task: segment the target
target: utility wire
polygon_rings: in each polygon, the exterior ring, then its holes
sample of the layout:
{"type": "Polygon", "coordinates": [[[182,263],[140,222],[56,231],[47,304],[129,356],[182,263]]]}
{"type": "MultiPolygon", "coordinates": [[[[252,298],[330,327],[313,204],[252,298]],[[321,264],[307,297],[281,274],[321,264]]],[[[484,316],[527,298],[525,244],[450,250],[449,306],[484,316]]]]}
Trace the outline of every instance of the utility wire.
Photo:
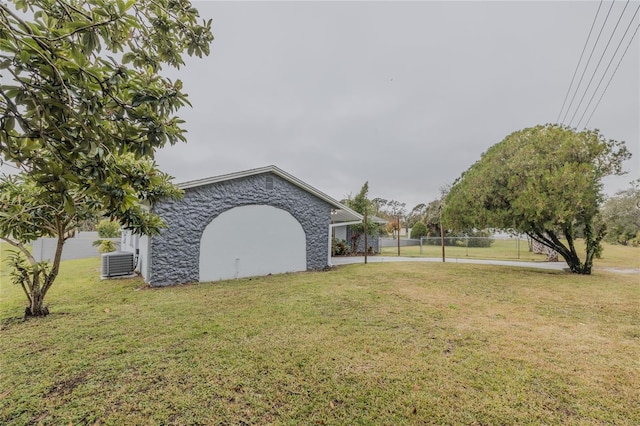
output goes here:
{"type": "Polygon", "coordinates": [[[635,18],[640,10],[640,5],[639,5],[631,19],[610,60],[596,87],[587,104],[575,128],[579,128],[580,124],[581,123],[591,104],[601,85],[618,51],[621,46],[635,19],[635,18]]]}
{"type": "Polygon", "coordinates": [[[578,70],[583,57],[590,38],[598,16],[600,10],[603,2],[603,0],[600,0],[597,10],[586,40],[584,45],[579,59],[573,74],[571,81],[564,98],[562,106],[557,118],[556,122],[559,122],[567,100],[575,79],[578,70]]]}
{"type": "Polygon", "coordinates": [[[580,100],[569,122],[570,127],[574,119],[581,106],[595,76],[604,58],[611,41],[613,38],[616,32],[620,22],[628,5],[630,0],[627,0],[623,9],[608,40],[606,45],[603,50],[602,54],[592,74],[580,100]]]}
{"type": "Polygon", "coordinates": [[[569,105],[562,120],[563,125],[574,101],[587,69],[599,40],[603,30],[605,26],[611,11],[613,7],[614,2],[612,1],[611,5],[608,11],[597,38],[592,49],[584,69],[582,73],[579,81],[571,100],[569,105]]]}
{"type": "Polygon", "coordinates": [[[22,171],[22,169],[9,163],[2,161],[0,161],[0,168],[6,166],[7,166],[11,168],[15,169],[19,171],[22,171]]]}
{"type": "Polygon", "coordinates": [[[636,28],[636,29],[624,51],[609,80],[595,106],[591,114],[585,123],[585,128],[587,127],[605,94],[609,86],[623,59],[632,43],[640,28],[640,23],[636,28]]]}

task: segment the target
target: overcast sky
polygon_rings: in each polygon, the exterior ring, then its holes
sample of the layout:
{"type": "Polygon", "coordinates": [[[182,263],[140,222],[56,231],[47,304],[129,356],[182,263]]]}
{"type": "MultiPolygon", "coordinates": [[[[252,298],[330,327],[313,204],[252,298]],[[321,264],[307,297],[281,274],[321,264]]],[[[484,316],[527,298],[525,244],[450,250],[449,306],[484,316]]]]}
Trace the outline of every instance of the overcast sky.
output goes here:
{"type": "MultiPolygon", "coordinates": [[[[599,3],[595,1],[406,2],[194,2],[202,17],[213,20],[214,40],[209,58],[188,60],[185,68],[167,74],[182,79],[194,108],[181,110],[180,117],[186,120],[188,143],[166,148],[157,154],[157,163],[180,182],[274,164],[338,200],[358,192],[364,181],[369,181],[370,196],[403,201],[408,207],[437,198],[441,186],[451,182],[480,158],[480,154],[515,130],[556,121],[599,3]]],[[[608,139],[625,140],[634,157],[625,164],[629,175],[605,181],[608,194],[624,188],[639,175],[640,143],[639,33],[634,40],[588,127],[600,129],[608,139]]],[[[616,1],[591,64],[595,65],[626,2],[616,1]]],[[[603,71],[639,3],[631,0],[601,66],[603,71]]],[[[588,93],[572,125],[576,123],[590,97],[588,93]]],[[[603,3],[598,25],[611,3],[603,3]]],[[[582,88],[567,119],[571,117],[582,94],[582,88]]],[[[583,89],[592,74],[591,69],[585,73],[583,89]]],[[[600,80],[600,72],[593,80],[592,90],[600,80]]],[[[629,35],[638,24],[637,15],[629,35]]]]}

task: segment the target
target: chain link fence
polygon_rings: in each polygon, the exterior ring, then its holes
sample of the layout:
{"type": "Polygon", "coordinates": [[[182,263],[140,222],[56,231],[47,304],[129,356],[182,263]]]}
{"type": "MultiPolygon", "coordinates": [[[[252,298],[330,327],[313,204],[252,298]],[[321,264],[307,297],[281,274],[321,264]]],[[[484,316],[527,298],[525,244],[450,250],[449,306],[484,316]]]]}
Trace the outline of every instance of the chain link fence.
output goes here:
{"type": "MultiPolygon", "coordinates": [[[[527,237],[517,236],[463,237],[445,237],[444,242],[445,257],[448,259],[465,258],[531,261],[543,261],[547,258],[545,254],[536,254],[531,251],[527,237]]],[[[421,257],[442,258],[442,242],[440,237],[423,237],[419,239],[400,239],[400,245],[398,249],[398,240],[391,238],[380,238],[381,255],[388,256],[398,256],[399,249],[401,257],[421,257]]]]}

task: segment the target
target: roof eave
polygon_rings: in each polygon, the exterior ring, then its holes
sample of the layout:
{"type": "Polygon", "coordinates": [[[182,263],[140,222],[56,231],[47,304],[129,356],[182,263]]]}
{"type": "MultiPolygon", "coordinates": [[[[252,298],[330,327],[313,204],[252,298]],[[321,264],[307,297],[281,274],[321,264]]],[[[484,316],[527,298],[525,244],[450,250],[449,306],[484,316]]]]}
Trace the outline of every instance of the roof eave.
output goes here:
{"type": "Polygon", "coordinates": [[[319,190],[309,185],[292,175],[273,165],[269,166],[212,177],[189,181],[177,184],[178,187],[183,190],[210,184],[252,176],[265,173],[272,173],[282,178],[331,205],[331,206],[349,213],[358,220],[362,220],[363,216],[356,212],[319,190]]]}

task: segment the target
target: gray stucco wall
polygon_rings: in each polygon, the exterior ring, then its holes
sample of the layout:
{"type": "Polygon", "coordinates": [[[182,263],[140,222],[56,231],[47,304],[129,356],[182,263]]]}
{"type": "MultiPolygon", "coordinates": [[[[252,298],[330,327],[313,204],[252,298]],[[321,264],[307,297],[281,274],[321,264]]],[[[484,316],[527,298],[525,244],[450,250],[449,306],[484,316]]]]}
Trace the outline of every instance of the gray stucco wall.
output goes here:
{"type": "Polygon", "coordinates": [[[272,173],[266,173],[187,189],[182,200],[171,200],[159,203],[152,210],[166,221],[168,228],[163,230],[160,235],[151,237],[149,255],[149,283],[154,286],[162,286],[199,281],[199,267],[200,241],[203,231],[212,220],[223,212],[235,207],[249,205],[267,205],[282,209],[290,213],[301,225],[306,235],[306,257],[308,270],[323,269],[328,263],[329,226],[331,219],[331,205],[272,173]],[[273,189],[266,189],[266,176],[273,177],[273,189]]]}

